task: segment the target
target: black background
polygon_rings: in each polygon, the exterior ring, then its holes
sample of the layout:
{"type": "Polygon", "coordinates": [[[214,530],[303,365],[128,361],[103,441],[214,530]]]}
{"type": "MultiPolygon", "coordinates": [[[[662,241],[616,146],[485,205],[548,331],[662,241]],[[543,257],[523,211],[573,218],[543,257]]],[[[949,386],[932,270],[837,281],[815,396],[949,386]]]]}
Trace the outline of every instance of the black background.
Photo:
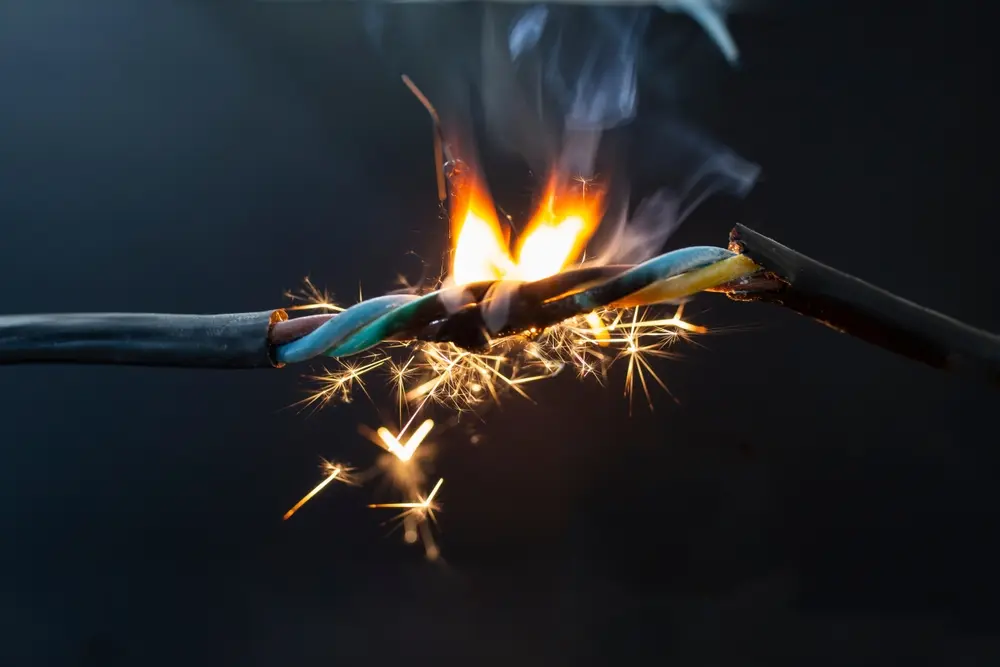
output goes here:
{"type": "MultiPolygon", "coordinates": [[[[441,452],[443,562],[431,564],[390,536],[366,505],[371,491],[332,487],[288,523],[280,515],[316,481],[319,455],[367,463],[373,452],[355,428],[378,423],[375,409],[363,402],[305,417],[285,408],[307,389],[296,370],[242,373],[100,368],[10,367],[0,371],[0,535],[0,663],[7,665],[173,665],[428,664],[638,664],[640,659],[682,665],[998,664],[998,507],[995,394],[771,308],[704,296],[687,313],[721,332],[684,347],[682,359],[660,366],[679,404],[659,394],[654,411],[629,409],[619,390],[558,380],[492,414],[477,447],[455,439],[441,452]]],[[[257,310],[272,306],[307,273],[346,300],[388,289],[400,270],[413,271],[411,250],[435,259],[447,243],[437,207],[426,115],[359,33],[352,6],[323,4],[10,0],[0,6],[0,312],[99,310],[197,312],[257,310]]],[[[739,17],[731,22],[745,65],[719,95],[710,120],[717,135],[763,168],[764,180],[747,201],[706,206],[670,243],[721,244],[737,220],[826,262],[986,329],[1000,330],[1000,300],[996,299],[989,27],[970,3],[832,4],[739,17]]]]}

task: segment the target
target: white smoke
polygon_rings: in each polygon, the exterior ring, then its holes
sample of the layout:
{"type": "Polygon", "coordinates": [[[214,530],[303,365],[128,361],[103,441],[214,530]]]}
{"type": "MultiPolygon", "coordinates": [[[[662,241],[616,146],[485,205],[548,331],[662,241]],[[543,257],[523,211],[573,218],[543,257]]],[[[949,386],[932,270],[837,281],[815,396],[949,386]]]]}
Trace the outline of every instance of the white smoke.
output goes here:
{"type": "MultiPolygon", "coordinates": [[[[474,4],[454,0],[441,2],[361,0],[368,32],[399,73],[409,74],[438,108],[445,134],[467,162],[476,162],[476,149],[483,141],[523,159],[537,176],[556,173],[564,177],[594,177],[602,141],[608,132],[643,122],[642,157],[661,181],[662,189],[629,216],[623,201],[609,211],[600,229],[604,242],[596,259],[603,262],[636,263],[658,253],[671,233],[706,196],[720,192],[742,197],[752,188],[759,170],[681,118],[680,90],[664,111],[640,106],[643,89],[669,90],[681,80],[698,82],[703,68],[709,78],[712,67],[735,65],[740,53],[725,23],[734,3],[721,0],[686,0],[534,3],[514,1],[474,4]],[[663,10],[689,16],[702,30],[700,39],[716,51],[697,63],[652,61],[649,42],[691,37],[690,22],[673,21],[677,34],[648,35],[651,21],[663,10]]],[[[609,173],[598,178],[607,186],[609,173]]]]}

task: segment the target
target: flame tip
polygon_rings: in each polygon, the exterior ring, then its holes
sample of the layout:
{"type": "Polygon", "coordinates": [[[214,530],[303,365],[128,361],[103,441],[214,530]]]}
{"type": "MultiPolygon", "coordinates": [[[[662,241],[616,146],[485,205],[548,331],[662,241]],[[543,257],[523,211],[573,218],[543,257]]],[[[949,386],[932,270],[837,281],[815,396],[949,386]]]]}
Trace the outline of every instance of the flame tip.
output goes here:
{"type": "Polygon", "coordinates": [[[454,244],[450,278],[457,286],[479,281],[506,280],[531,281],[542,279],[557,273],[580,257],[598,225],[603,212],[603,198],[598,188],[583,187],[579,193],[566,186],[567,180],[554,175],[550,179],[541,205],[517,240],[515,252],[510,251],[510,227],[502,227],[494,205],[486,188],[473,181],[469,182],[455,208],[459,212],[455,219],[453,234],[454,244]]]}

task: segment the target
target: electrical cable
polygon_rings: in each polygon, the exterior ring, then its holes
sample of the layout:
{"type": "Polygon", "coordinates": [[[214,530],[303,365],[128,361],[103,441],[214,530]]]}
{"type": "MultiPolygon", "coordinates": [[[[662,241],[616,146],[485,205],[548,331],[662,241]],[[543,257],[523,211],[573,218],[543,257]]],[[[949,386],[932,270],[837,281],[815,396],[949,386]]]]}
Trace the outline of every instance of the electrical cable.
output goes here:
{"type": "Polygon", "coordinates": [[[0,317],[0,364],[44,363],[190,367],[195,368],[263,368],[277,366],[269,333],[271,328],[286,316],[283,310],[270,310],[265,312],[211,315],[189,315],[118,313],[17,315],[0,317]]]}
{"type": "Polygon", "coordinates": [[[684,298],[718,283],[734,280],[754,269],[733,252],[717,247],[690,247],[667,253],[637,266],[593,266],[566,271],[539,281],[518,284],[509,319],[501,330],[489,331],[481,316],[496,281],[449,287],[423,295],[391,294],[366,300],[335,314],[288,319],[286,311],[279,309],[257,313],[216,315],[125,314],[110,313],[0,316],[0,364],[35,363],[75,363],[212,368],[264,368],[304,362],[320,356],[343,357],[360,353],[386,341],[417,340],[454,343],[461,347],[482,347],[489,339],[534,328],[540,329],[645,292],[660,301],[684,298]]]}
{"type": "Polygon", "coordinates": [[[264,368],[305,362],[320,357],[345,357],[361,353],[385,342],[414,340],[447,343],[474,350],[489,346],[494,339],[536,331],[597,310],[639,307],[681,300],[703,291],[723,292],[735,301],[759,301],[782,305],[841,331],[938,368],[971,374],[1000,385],[1000,338],[927,309],[815,261],[741,225],[732,230],[729,249],[707,246],[678,249],[634,266],[583,266],[538,281],[509,284],[506,320],[488,327],[484,313],[498,286],[497,280],[443,288],[424,294],[391,294],[366,300],[337,313],[290,318],[282,308],[256,313],[217,315],[98,314],[0,316],[0,364],[31,363],[80,363],[211,368],[264,368]]]}

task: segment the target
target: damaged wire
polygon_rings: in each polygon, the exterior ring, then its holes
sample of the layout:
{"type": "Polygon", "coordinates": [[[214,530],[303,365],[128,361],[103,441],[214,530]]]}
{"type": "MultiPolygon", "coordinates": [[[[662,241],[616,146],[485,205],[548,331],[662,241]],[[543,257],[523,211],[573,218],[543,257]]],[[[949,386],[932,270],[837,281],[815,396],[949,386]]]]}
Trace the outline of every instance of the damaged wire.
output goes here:
{"type": "Polygon", "coordinates": [[[676,300],[750,274],[755,268],[746,258],[723,248],[695,247],[673,251],[637,266],[590,267],[567,271],[539,281],[519,284],[509,317],[502,329],[490,331],[481,316],[495,282],[485,282],[434,291],[424,295],[392,294],[365,300],[339,313],[289,319],[283,308],[255,313],[212,315],[130,314],[111,313],[0,316],[0,364],[64,363],[212,368],[264,368],[304,362],[320,356],[349,357],[390,341],[418,340],[453,344],[468,349],[485,347],[490,339],[544,328],[605,306],[630,305],[676,300]]]}
{"type": "Polygon", "coordinates": [[[620,303],[648,305],[681,298],[749,275],[757,268],[744,257],[723,248],[702,246],[677,250],[632,267],[600,267],[563,272],[549,278],[519,285],[506,320],[499,328],[490,329],[482,316],[494,283],[486,282],[448,288],[422,295],[389,295],[361,302],[332,317],[302,338],[277,346],[277,360],[281,363],[299,363],[319,355],[342,357],[361,353],[385,341],[411,338],[452,343],[467,349],[484,349],[490,340],[532,330],[541,330],[565,320],[620,303]],[[644,290],[654,300],[636,299],[644,290]],[[692,273],[686,280],[667,284],[671,280],[692,273]],[[705,284],[705,275],[710,276],[712,284],[705,284]]]}
{"type": "Polygon", "coordinates": [[[781,305],[848,334],[933,367],[971,375],[1000,386],[1000,336],[973,327],[926,308],[825,265],[740,225],[732,230],[730,249],[706,246],[679,249],[634,266],[595,266],[568,270],[539,281],[517,284],[505,323],[491,329],[482,316],[496,282],[447,287],[425,294],[391,294],[366,300],[337,313],[290,318],[282,308],[255,313],[208,315],[139,314],[120,313],[17,315],[0,317],[0,365],[38,363],[134,365],[203,368],[267,368],[305,362],[321,356],[346,358],[387,342],[425,341],[455,344],[463,349],[482,349],[498,338],[529,334],[601,308],[632,308],[682,299],[704,291],[723,292],[734,301],[755,301],[781,305]]]}

